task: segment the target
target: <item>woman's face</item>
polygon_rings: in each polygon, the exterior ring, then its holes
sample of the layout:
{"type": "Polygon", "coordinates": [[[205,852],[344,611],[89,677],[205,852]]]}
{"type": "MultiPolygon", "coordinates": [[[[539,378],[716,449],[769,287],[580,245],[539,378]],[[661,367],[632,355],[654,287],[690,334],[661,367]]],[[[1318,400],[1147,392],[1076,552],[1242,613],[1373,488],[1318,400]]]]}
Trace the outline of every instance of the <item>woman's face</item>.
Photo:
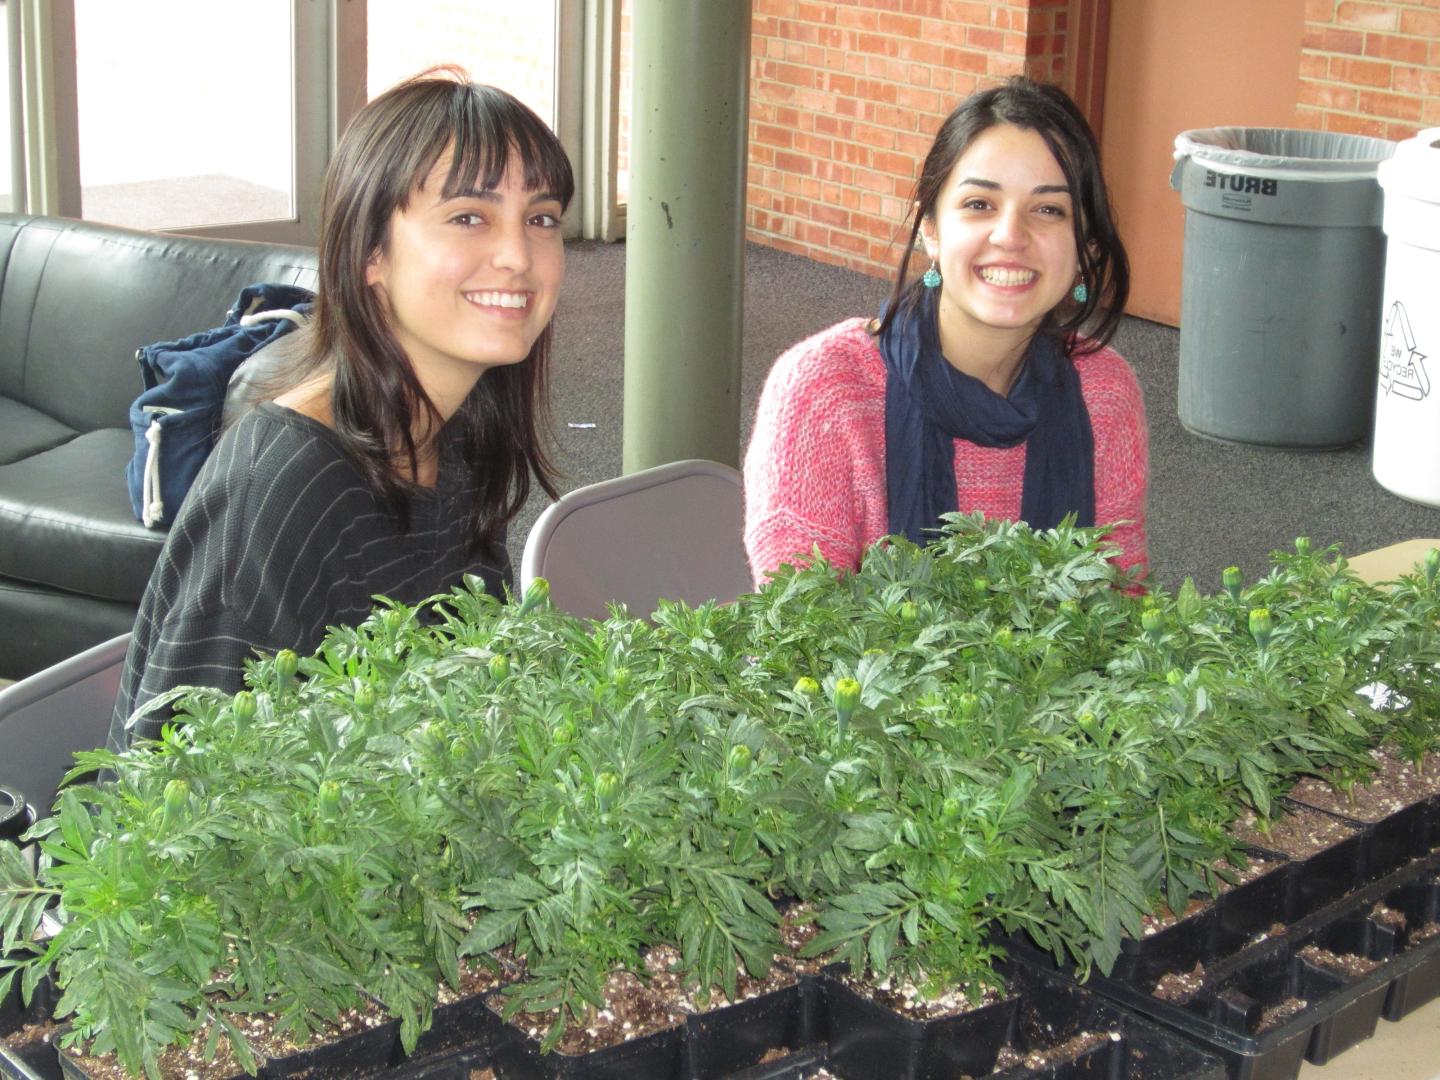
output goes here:
{"type": "Polygon", "coordinates": [[[922,219],[921,232],[927,255],[934,258],[942,277],[939,311],[942,346],[973,331],[1002,331],[1028,340],[1048,313],[1065,299],[1077,280],[1078,255],[1073,229],[1073,200],[1061,168],[1039,132],[1006,124],[990,127],[975,139],[954,166],[936,202],[932,216],[922,219]]]}
{"type": "Polygon", "coordinates": [[[452,414],[487,368],[523,361],[552,317],[564,272],[560,200],[552,193],[524,189],[524,168],[513,153],[499,185],[489,190],[469,189],[449,198],[442,194],[451,156],[444,153],[404,206],[392,213],[385,245],[367,263],[366,282],[381,294],[393,333],[411,361],[422,386],[445,415],[452,414]]]}

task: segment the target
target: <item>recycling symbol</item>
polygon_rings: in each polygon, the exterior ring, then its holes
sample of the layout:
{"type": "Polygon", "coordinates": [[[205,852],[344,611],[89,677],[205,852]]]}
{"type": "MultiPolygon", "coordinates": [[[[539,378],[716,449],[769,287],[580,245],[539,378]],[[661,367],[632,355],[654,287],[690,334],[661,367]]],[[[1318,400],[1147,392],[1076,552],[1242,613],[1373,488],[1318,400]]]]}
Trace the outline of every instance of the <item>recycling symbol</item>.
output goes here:
{"type": "Polygon", "coordinates": [[[1399,301],[1394,301],[1387,315],[1380,359],[1380,384],[1383,392],[1418,401],[1428,396],[1431,386],[1425,365],[1426,355],[1418,350],[1412,328],[1404,305],[1399,301]]]}

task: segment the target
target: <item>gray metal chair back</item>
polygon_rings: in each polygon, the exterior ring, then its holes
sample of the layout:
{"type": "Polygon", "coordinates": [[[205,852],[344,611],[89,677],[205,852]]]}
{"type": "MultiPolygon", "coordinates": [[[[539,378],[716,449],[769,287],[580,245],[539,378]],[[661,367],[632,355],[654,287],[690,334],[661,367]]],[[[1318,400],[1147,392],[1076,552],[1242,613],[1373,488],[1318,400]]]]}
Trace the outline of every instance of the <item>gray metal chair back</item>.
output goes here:
{"type": "Polygon", "coordinates": [[[101,643],[0,690],[0,784],[22,792],[38,818],[48,816],[61,779],[73,764],[73,752],[104,747],[130,637],[127,633],[101,643]]]}
{"type": "Polygon", "coordinates": [[[661,598],[696,604],[711,600],[728,602],[753,587],[743,542],[743,503],[740,473],[727,465],[696,459],[670,463],[579,488],[566,494],[542,513],[526,540],[520,574],[521,591],[537,576],[549,580],[553,604],[581,617],[604,618],[612,602],[623,603],[633,616],[649,616],[661,598]]]}

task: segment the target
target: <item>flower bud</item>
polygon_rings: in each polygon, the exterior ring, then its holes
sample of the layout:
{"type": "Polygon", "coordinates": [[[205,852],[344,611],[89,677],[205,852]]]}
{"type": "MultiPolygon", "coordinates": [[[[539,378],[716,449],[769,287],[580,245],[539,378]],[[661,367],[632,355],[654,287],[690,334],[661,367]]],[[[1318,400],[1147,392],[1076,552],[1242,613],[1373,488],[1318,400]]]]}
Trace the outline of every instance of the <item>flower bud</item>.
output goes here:
{"type": "Polygon", "coordinates": [[[490,657],[488,663],[488,672],[493,682],[502,682],[510,673],[510,662],[508,656],[502,653],[497,653],[490,657]]]}
{"type": "Polygon", "coordinates": [[[298,655],[291,649],[281,649],[274,657],[274,671],[282,684],[288,684],[294,677],[298,670],[298,655]]]}
{"type": "Polygon", "coordinates": [[[1072,598],[1061,601],[1058,607],[1059,612],[1068,619],[1073,619],[1079,617],[1082,613],[1080,602],[1072,598]]]}
{"type": "Polygon", "coordinates": [[[170,828],[178,824],[182,819],[188,804],[190,792],[188,783],[184,779],[175,778],[166,783],[163,794],[163,823],[165,827],[170,828]]]}
{"type": "Polygon", "coordinates": [[[1430,548],[1426,553],[1423,559],[1423,569],[1427,582],[1433,584],[1440,569],[1440,549],[1430,548]]]}
{"type": "Polygon", "coordinates": [[[1179,668],[1169,668],[1166,673],[1166,678],[1167,684],[1173,687],[1180,686],[1184,680],[1184,674],[1179,668]]]}
{"type": "Polygon", "coordinates": [[[912,601],[905,601],[900,605],[899,614],[902,623],[908,625],[913,625],[918,621],[919,613],[918,605],[912,601]]]}
{"type": "Polygon", "coordinates": [[[518,614],[524,616],[543,606],[548,602],[550,594],[550,585],[547,579],[540,577],[533,579],[525,591],[518,614]]]}
{"type": "Polygon", "coordinates": [[[1331,589],[1330,596],[1332,602],[1339,610],[1343,611],[1348,608],[1350,599],[1350,589],[1347,583],[1341,583],[1337,584],[1331,589]]]}
{"type": "Polygon", "coordinates": [[[821,689],[820,684],[814,679],[808,676],[801,676],[795,683],[793,689],[795,693],[803,696],[812,697],[818,695],[821,689]]]}
{"type": "Polygon", "coordinates": [[[1267,607],[1257,607],[1251,609],[1249,613],[1249,629],[1259,648],[1263,649],[1268,646],[1272,632],[1272,620],[1271,613],[1267,607]]]}
{"type": "Polygon", "coordinates": [[[742,774],[749,769],[752,759],[752,752],[747,745],[741,743],[731,747],[728,753],[727,762],[732,774],[742,774]]]}
{"type": "Polygon", "coordinates": [[[375,708],[378,698],[377,692],[373,684],[367,683],[362,683],[356,687],[354,697],[354,706],[357,713],[361,715],[368,715],[375,708]]]}
{"type": "Polygon", "coordinates": [[[1222,583],[1225,590],[1233,600],[1239,601],[1243,584],[1243,577],[1238,567],[1232,565],[1224,569],[1222,573],[1222,583]]]}
{"type": "Polygon", "coordinates": [[[1159,645],[1164,632],[1164,619],[1163,614],[1158,608],[1151,607],[1144,609],[1141,615],[1141,624],[1143,632],[1153,645],[1159,645]]]}
{"type": "Polygon", "coordinates": [[[608,811],[613,805],[620,788],[620,779],[616,773],[609,771],[604,771],[597,776],[595,782],[595,791],[599,807],[602,812],[608,811]]]}
{"type": "Polygon", "coordinates": [[[232,702],[232,713],[238,723],[243,726],[255,717],[257,710],[257,703],[253,693],[248,690],[242,690],[234,695],[232,702]]]}
{"type": "Polygon", "coordinates": [[[1294,542],[1295,549],[1298,555],[1302,557],[1309,557],[1311,550],[1311,541],[1309,537],[1302,536],[1296,538],[1294,542]]]}
{"type": "Polygon", "coordinates": [[[317,812],[320,819],[327,823],[333,823],[338,816],[341,794],[341,787],[337,781],[327,780],[320,784],[317,795],[317,812]]]}
{"type": "Polygon", "coordinates": [[[988,593],[990,584],[988,578],[982,576],[978,576],[972,580],[972,588],[978,594],[988,593]]]}
{"type": "Polygon", "coordinates": [[[972,692],[967,691],[960,694],[956,701],[958,717],[963,721],[970,721],[977,715],[980,703],[978,696],[972,692]]]}
{"type": "Polygon", "coordinates": [[[1014,644],[1014,633],[1012,628],[1008,627],[1001,627],[993,634],[993,641],[995,645],[1003,650],[1008,650],[1012,648],[1014,644]]]}
{"type": "Polygon", "coordinates": [[[853,678],[847,677],[837,680],[832,695],[832,703],[836,711],[839,729],[843,733],[851,717],[859,704],[862,690],[860,683],[853,678]]]}
{"type": "Polygon", "coordinates": [[[619,690],[624,691],[629,687],[632,681],[632,672],[628,667],[623,665],[614,667],[611,677],[612,684],[619,690]]]}
{"type": "Polygon", "coordinates": [[[960,800],[954,797],[947,797],[942,804],[941,815],[942,820],[946,822],[952,822],[960,817],[962,810],[960,800]]]}

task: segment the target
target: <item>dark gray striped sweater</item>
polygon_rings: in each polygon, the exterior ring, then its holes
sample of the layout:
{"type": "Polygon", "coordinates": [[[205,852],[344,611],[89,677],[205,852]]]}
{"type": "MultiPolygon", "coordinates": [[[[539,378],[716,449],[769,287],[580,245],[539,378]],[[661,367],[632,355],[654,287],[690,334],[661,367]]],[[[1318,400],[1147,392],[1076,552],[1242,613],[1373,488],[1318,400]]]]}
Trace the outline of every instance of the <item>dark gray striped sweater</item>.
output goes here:
{"type": "Polygon", "coordinates": [[[112,748],[123,749],[134,735],[156,736],[168,710],[147,716],[128,733],[124,726],[132,711],[173,686],[195,684],[231,691],[241,689],[244,659],[290,647],[303,655],[315,650],[330,625],[356,625],[370,613],[377,595],[410,604],[454,587],[465,573],[478,574],[497,597],[511,582],[511,568],[503,541],[491,551],[468,557],[465,522],[475,489],[452,441],[442,452],[437,487],[412,498],[410,528],[404,533],[385,503],[372,494],[331,430],[291,410],[267,402],[248,413],[223,435],[184,501],[141,601],[108,737],[112,748]]]}

